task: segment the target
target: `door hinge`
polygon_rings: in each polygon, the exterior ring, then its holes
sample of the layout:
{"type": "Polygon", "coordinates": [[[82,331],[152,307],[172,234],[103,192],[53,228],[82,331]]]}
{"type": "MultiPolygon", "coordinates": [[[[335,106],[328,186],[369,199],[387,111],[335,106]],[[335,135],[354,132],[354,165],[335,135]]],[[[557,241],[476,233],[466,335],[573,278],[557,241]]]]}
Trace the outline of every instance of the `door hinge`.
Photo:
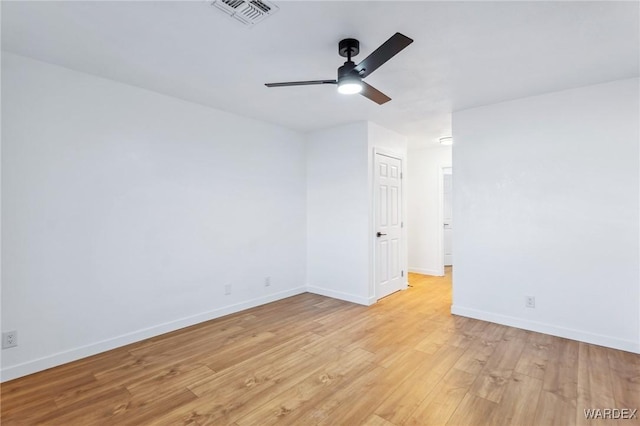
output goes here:
{"type": "Polygon", "coordinates": [[[404,272],[403,269],[401,272],[401,276],[404,277],[404,272]]]}
{"type": "Polygon", "coordinates": [[[401,228],[403,228],[404,227],[403,220],[401,223],[401,228]]]}
{"type": "Polygon", "coordinates": [[[401,171],[400,175],[400,179],[403,179],[403,174],[401,171]]]}

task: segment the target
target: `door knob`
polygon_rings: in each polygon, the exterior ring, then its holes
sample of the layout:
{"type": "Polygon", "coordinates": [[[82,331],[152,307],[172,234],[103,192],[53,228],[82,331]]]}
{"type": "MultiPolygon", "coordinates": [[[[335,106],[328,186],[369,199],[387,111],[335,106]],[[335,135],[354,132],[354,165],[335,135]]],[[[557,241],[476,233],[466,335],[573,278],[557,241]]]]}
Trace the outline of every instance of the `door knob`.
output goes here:
{"type": "Polygon", "coordinates": [[[382,236],[387,235],[387,234],[379,232],[377,232],[377,237],[381,237],[382,236]]]}

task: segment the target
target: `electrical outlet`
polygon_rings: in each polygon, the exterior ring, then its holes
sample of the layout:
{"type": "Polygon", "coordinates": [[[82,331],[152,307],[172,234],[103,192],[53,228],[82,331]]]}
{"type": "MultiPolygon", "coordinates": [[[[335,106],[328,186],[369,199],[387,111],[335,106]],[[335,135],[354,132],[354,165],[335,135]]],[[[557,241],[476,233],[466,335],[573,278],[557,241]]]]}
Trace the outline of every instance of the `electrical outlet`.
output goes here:
{"type": "Polygon", "coordinates": [[[10,348],[13,347],[17,346],[18,342],[17,341],[17,331],[11,331],[7,332],[3,332],[2,335],[2,349],[10,348]]]}
{"type": "Polygon", "coordinates": [[[230,295],[232,291],[232,285],[230,284],[226,284],[224,287],[225,296],[226,295],[230,295]]]}
{"type": "Polygon", "coordinates": [[[267,287],[271,285],[271,277],[265,277],[265,279],[264,283],[265,287],[267,287]]]}
{"type": "Polygon", "coordinates": [[[535,297],[533,296],[525,296],[525,307],[530,308],[535,308],[535,297]]]}

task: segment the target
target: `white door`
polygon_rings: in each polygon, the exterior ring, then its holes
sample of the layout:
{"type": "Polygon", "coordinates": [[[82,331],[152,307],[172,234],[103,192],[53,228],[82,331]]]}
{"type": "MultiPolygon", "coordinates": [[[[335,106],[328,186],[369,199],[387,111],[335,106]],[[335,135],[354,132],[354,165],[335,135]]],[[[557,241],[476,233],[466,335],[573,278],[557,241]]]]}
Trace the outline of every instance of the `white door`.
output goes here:
{"type": "Polygon", "coordinates": [[[444,255],[444,265],[449,266],[453,265],[452,242],[453,222],[452,213],[452,168],[445,168],[443,176],[443,199],[444,203],[443,210],[443,225],[444,229],[443,233],[444,255]]]}
{"type": "Polygon", "coordinates": [[[399,159],[376,153],[375,158],[375,194],[376,252],[375,262],[376,266],[376,295],[379,299],[403,288],[404,273],[401,269],[402,207],[401,193],[402,163],[399,159]]]}

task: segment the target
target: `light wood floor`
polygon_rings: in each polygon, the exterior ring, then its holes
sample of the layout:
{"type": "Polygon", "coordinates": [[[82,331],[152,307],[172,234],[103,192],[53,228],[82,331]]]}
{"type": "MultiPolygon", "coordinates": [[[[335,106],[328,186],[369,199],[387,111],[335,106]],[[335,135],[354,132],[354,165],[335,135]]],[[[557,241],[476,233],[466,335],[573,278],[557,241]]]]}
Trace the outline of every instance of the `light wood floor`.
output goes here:
{"type": "MultiPolygon", "coordinates": [[[[640,408],[640,356],[629,353],[480,321],[449,315],[451,279],[410,275],[411,288],[395,294],[368,308],[308,293],[195,326],[2,384],[2,424],[116,425],[267,425],[272,424],[319,425],[490,425],[596,425],[605,423],[585,419],[584,408],[640,408]]],[[[640,424],[637,419],[608,422],[620,425],[640,424]]]]}

